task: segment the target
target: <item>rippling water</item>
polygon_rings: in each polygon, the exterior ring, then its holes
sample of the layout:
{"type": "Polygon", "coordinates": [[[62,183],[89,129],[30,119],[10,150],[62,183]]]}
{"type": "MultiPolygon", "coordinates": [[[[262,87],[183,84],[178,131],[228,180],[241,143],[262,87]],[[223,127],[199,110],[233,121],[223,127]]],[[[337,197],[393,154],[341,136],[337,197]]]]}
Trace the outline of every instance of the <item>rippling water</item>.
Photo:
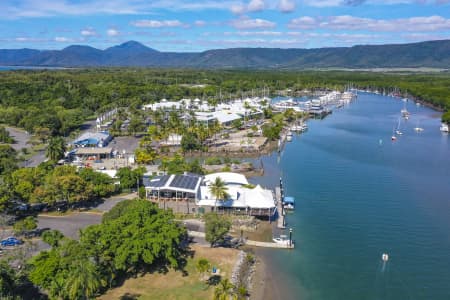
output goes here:
{"type": "Polygon", "coordinates": [[[440,115],[426,107],[417,107],[411,102],[406,103],[411,115],[409,121],[402,121],[401,128],[404,134],[394,143],[390,138],[404,104],[400,100],[373,94],[361,93],[357,101],[322,120],[313,120],[308,123],[310,130],[306,133],[296,137],[284,150],[279,158],[276,153],[263,159],[266,170],[266,176],[254,180],[273,187],[281,174],[285,182],[287,194],[296,198],[297,207],[295,213],[288,216],[288,225],[294,229],[296,249],[292,251],[264,251],[281,290],[280,299],[450,299],[450,136],[439,133],[440,115]],[[381,260],[382,253],[389,253],[389,260],[384,267],[381,260]],[[412,129],[418,125],[426,130],[418,134],[412,129]]]}

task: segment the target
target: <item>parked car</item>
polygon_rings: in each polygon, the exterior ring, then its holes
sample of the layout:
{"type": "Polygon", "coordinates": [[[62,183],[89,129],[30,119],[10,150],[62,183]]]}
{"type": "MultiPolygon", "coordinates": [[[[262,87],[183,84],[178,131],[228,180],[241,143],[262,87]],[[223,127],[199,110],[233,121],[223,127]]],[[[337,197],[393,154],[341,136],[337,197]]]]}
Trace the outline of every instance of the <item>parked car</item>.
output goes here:
{"type": "Polygon", "coordinates": [[[19,245],[23,243],[23,241],[14,237],[9,237],[5,239],[4,239],[0,242],[1,246],[5,247],[6,246],[15,246],[19,245]]]}

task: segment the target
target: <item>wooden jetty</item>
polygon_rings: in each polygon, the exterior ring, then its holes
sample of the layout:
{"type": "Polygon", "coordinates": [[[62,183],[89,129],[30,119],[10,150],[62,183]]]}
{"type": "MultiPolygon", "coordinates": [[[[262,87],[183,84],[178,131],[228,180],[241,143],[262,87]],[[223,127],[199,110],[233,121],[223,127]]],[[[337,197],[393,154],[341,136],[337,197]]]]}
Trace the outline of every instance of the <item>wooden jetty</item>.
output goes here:
{"type": "Polygon", "coordinates": [[[285,218],[286,214],[283,205],[282,200],[281,189],[280,187],[276,187],[275,189],[275,193],[277,208],[278,216],[277,223],[277,227],[280,229],[285,229],[286,227],[286,223],[285,218]]]}

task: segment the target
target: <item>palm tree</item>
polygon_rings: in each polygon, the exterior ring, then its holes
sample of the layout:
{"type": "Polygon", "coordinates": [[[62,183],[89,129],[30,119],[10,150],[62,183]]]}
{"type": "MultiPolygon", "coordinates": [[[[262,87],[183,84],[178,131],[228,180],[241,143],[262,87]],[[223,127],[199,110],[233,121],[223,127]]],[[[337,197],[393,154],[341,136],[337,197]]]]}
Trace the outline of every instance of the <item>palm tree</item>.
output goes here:
{"type": "Polygon", "coordinates": [[[221,199],[223,200],[224,199],[228,197],[227,191],[228,189],[226,186],[224,181],[218,176],[219,177],[216,177],[214,182],[210,184],[209,189],[211,193],[215,198],[215,206],[217,209],[217,201],[221,199]]]}
{"type": "Polygon", "coordinates": [[[233,300],[237,299],[237,296],[234,290],[235,286],[227,279],[223,279],[225,280],[221,280],[219,284],[216,288],[214,292],[214,300],[226,300],[233,299],[233,300]]]}
{"type": "Polygon", "coordinates": [[[240,285],[237,290],[237,297],[239,300],[246,299],[247,299],[248,295],[248,291],[246,287],[244,285],[240,285]]]}
{"type": "Polygon", "coordinates": [[[51,160],[56,161],[64,157],[64,153],[66,149],[64,139],[61,137],[54,137],[49,140],[48,148],[47,146],[46,152],[46,156],[51,160]]]}
{"type": "Polygon", "coordinates": [[[89,299],[93,297],[101,285],[100,277],[93,263],[86,259],[83,259],[75,262],[74,267],[71,271],[69,276],[66,282],[65,288],[68,293],[70,299],[89,299]]]}

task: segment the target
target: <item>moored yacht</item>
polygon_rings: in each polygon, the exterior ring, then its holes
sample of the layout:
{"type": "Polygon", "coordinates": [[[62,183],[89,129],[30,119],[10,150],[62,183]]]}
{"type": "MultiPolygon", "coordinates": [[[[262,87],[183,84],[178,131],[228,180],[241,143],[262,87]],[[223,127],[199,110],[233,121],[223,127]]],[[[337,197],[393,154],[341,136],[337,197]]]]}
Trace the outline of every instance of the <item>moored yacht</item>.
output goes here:
{"type": "Polygon", "coordinates": [[[449,125],[445,123],[442,123],[440,127],[440,131],[446,133],[450,132],[449,131],[449,125]]]}

